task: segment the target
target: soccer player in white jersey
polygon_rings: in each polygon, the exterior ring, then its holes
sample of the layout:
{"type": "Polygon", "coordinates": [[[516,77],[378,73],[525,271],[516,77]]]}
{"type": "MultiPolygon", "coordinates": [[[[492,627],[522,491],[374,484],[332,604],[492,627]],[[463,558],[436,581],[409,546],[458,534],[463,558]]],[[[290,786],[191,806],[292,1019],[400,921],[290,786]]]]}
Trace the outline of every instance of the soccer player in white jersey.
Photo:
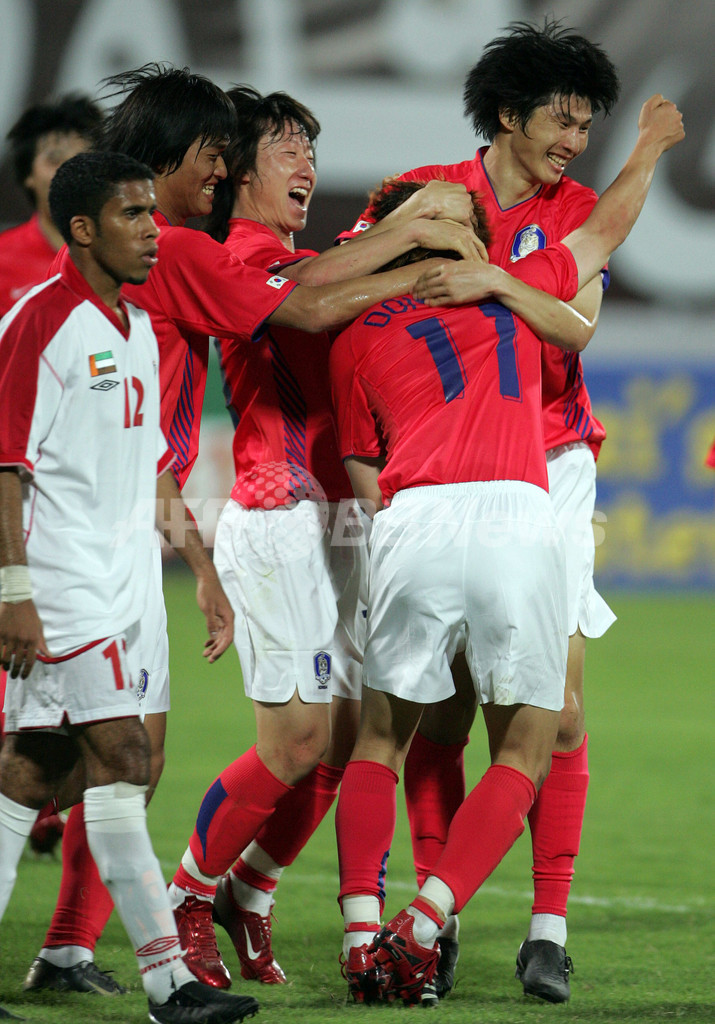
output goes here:
{"type": "Polygon", "coordinates": [[[198,576],[198,599],[210,632],[207,650],[216,657],[232,642],[232,616],[210,560],[168,470],[172,456],[161,431],[157,343],[148,315],[121,299],[121,284],[144,282],[157,258],[153,172],[135,160],[114,153],[85,153],[68,160],[54,177],[50,193],[51,215],[68,243],[70,256],[61,273],[33,289],[3,319],[0,340],[0,663],[10,672],[6,697],[6,740],[0,755],[0,915],[10,899],[20,855],[39,810],[78,766],[83,772],[85,818],[89,847],[132,941],[154,1024],[238,1021],[258,1011],[255,999],[219,993],[196,982],[182,961],[179,937],[146,825],[145,796],[149,775],[149,741],[139,718],[135,689],[141,654],[137,647],[158,509],[168,538],[198,576]]]}

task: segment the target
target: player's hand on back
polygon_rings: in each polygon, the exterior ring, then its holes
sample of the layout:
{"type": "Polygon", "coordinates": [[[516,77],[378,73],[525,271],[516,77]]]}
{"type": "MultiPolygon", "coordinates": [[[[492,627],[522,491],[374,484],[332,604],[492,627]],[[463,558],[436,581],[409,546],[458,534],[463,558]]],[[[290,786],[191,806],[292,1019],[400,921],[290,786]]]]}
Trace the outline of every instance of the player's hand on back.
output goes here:
{"type": "Polygon", "coordinates": [[[31,600],[16,603],[0,602],[0,665],[15,679],[19,674],[24,680],[28,676],[35,663],[38,653],[49,656],[43,633],[42,625],[34,604],[31,600]]]}
{"type": "Polygon", "coordinates": [[[665,99],[661,94],[656,94],[644,103],[641,109],[638,123],[640,139],[651,142],[659,146],[662,153],[668,150],[684,139],[685,135],[682,114],[674,103],[665,99]]]}

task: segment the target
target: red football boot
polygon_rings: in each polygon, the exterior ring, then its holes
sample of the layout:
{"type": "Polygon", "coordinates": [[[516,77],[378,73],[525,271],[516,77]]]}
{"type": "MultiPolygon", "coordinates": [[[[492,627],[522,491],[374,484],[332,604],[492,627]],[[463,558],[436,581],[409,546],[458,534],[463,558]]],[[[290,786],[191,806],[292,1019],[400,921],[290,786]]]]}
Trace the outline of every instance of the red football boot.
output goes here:
{"type": "Polygon", "coordinates": [[[348,998],[357,1003],[369,1004],[379,1002],[390,1002],[395,1000],[396,995],[388,991],[389,977],[381,966],[375,964],[373,944],[350,947],[346,960],[342,954],[340,960],[341,973],[348,983],[348,998]]]}
{"type": "Polygon", "coordinates": [[[273,956],[271,945],[271,920],[270,915],[263,917],[257,913],[246,911],[238,905],[235,899],[229,877],[224,875],[217,888],[213,911],[214,921],[223,927],[231,939],[241,965],[241,974],[244,979],[256,979],[265,984],[286,984],[286,975],[273,956]]]}
{"type": "Polygon", "coordinates": [[[439,944],[429,948],[419,945],[413,937],[414,918],[404,909],[382,929],[369,949],[368,955],[372,954],[376,967],[383,969],[389,977],[382,1001],[388,1001],[398,996],[408,1005],[420,1003],[424,985],[433,981],[439,960],[439,944]]]}
{"type": "Polygon", "coordinates": [[[183,958],[186,965],[199,981],[214,988],[223,989],[229,988],[231,984],[231,976],[222,959],[217,946],[216,936],[212,918],[212,904],[208,901],[189,895],[174,911],[181,946],[186,951],[183,958]]]}

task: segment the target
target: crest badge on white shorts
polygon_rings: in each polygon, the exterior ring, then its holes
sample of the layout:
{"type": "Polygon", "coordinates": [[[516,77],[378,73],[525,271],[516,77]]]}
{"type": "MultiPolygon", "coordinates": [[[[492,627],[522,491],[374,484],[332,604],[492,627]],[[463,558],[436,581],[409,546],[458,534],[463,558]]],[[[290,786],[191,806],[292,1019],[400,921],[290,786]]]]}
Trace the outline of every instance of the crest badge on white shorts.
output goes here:
{"type": "Polygon", "coordinates": [[[139,673],[136,694],[138,702],[140,703],[145,699],[149,680],[149,675],[147,669],[141,669],[139,673]]]}
{"type": "Polygon", "coordinates": [[[331,668],[332,660],[331,655],[324,651],[320,651],[314,655],[314,665],[315,677],[319,684],[319,689],[326,689],[331,677],[331,668]]]}

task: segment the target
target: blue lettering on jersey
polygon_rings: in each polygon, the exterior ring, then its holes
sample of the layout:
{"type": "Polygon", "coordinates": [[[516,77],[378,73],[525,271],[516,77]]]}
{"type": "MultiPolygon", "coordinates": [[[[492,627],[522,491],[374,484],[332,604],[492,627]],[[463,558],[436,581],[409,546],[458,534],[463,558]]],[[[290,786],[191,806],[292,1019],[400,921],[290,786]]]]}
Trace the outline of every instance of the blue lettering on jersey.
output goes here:
{"type": "Polygon", "coordinates": [[[363,321],[366,326],[384,327],[390,323],[393,315],[414,310],[420,310],[426,305],[422,300],[418,300],[408,295],[396,298],[387,300],[380,304],[378,308],[370,312],[363,321]]]}

